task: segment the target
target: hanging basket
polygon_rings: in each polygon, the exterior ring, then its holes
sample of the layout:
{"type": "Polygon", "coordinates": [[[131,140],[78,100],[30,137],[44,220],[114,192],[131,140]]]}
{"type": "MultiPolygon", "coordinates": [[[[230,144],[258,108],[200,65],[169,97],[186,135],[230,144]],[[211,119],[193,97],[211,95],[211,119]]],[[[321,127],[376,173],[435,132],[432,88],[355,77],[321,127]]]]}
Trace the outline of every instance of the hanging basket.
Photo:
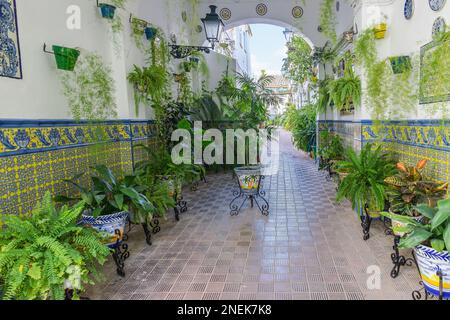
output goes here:
{"type": "Polygon", "coordinates": [[[75,67],[77,61],[80,54],[80,51],[76,49],[64,47],[54,45],[52,46],[56,61],[57,67],[58,69],[68,71],[73,71],[75,67]]]}
{"type": "Polygon", "coordinates": [[[385,23],[380,23],[374,27],[374,32],[376,40],[377,39],[384,39],[387,31],[387,24],[385,23]]]}
{"type": "Polygon", "coordinates": [[[408,56],[398,56],[396,57],[390,57],[391,66],[394,74],[400,74],[405,72],[411,70],[412,65],[411,64],[411,58],[408,56]]]}
{"type": "Polygon", "coordinates": [[[146,27],[144,31],[146,36],[147,40],[151,41],[154,40],[157,35],[157,29],[153,27],[146,27]]]}
{"type": "Polygon", "coordinates": [[[114,19],[116,7],[112,5],[104,3],[100,3],[99,6],[101,13],[103,18],[108,19],[114,19]]]}

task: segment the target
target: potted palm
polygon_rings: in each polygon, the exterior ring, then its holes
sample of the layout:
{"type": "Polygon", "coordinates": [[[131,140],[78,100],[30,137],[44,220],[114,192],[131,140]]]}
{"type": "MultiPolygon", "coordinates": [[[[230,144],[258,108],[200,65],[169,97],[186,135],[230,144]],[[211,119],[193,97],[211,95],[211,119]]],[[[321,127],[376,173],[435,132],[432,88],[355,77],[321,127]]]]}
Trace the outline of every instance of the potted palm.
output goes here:
{"type": "MultiPolygon", "coordinates": [[[[385,182],[388,187],[386,192],[390,205],[390,212],[397,215],[409,216],[419,222],[422,218],[421,213],[416,210],[416,206],[420,203],[425,202],[431,207],[435,205],[437,200],[445,196],[448,188],[448,183],[439,183],[425,180],[422,173],[427,164],[427,160],[421,160],[414,166],[408,166],[402,163],[398,163],[396,167],[397,171],[395,175],[390,176],[385,179],[385,182]]],[[[401,220],[391,220],[394,234],[401,237],[405,235],[404,229],[405,225],[401,220]]]]}
{"type": "Polygon", "coordinates": [[[351,148],[346,151],[346,160],[337,163],[338,171],[347,173],[338,187],[337,200],[341,201],[346,198],[352,202],[353,209],[366,210],[371,218],[376,218],[380,217],[380,211],[384,209],[385,205],[385,189],[384,180],[395,172],[395,167],[394,163],[387,154],[382,151],[381,146],[375,147],[371,144],[365,144],[359,154],[358,154],[351,148]]]}
{"type": "Polygon", "coordinates": [[[78,220],[84,208],[84,203],[81,202],[72,207],[64,206],[58,209],[53,202],[50,193],[46,193],[41,203],[38,204],[31,215],[23,216],[10,215],[2,217],[3,228],[0,234],[0,283],[3,289],[0,298],[7,300],[63,300],[67,298],[67,292],[71,290],[71,298],[77,299],[79,293],[84,292],[84,284],[94,284],[94,280],[99,279],[98,264],[103,264],[110,253],[109,249],[103,245],[103,236],[92,228],[84,228],[78,224],[78,220]]]}
{"type": "Polygon", "coordinates": [[[425,217],[421,223],[410,217],[398,215],[388,212],[384,212],[383,215],[393,220],[401,221],[404,225],[401,231],[406,231],[407,235],[399,241],[399,248],[413,248],[424,285],[427,291],[433,295],[446,299],[450,298],[450,256],[449,252],[450,248],[450,199],[438,201],[437,207],[433,208],[425,204],[418,205],[415,210],[425,217]]]}

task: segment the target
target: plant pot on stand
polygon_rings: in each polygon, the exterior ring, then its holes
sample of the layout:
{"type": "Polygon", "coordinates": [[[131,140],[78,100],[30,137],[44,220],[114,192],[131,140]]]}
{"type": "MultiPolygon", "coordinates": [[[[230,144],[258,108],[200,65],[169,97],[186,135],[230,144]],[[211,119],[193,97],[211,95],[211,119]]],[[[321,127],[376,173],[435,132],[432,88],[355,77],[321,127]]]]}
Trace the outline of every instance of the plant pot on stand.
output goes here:
{"type": "MultiPolygon", "coordinates": [[[[450,255],[448,251],[439,252],[429,247],[421,245],[414,248],[414,253],[418,266],[424,287],[426,291],[426,299],[430,294],[441,299],[450,299],[450,255]]],[[[419,291],[415,291],[413,294],[414,299],[420,299],[421,295],[419,291]]]]}
{"type": "Polygon", "coordinates": [[[262,174],[262,166],[250,166],[248,167],[239,167],[234,170],[239,186],[239,190],[234,192],[235,197],[230,204],[231,214],[233,216],[237,216],[240,212],[246,202],[249,200],[253,209],[254,203],[256,203],[259,210],[263,215],[268,216],[269,214],[269,204],[265,198],[265,192],[261,190],[261,184],[264,177],[262,174]],[[240,205],[236,204],[241,201],[240,205]],[[262,202],[261,204],[258,200],[262,202]]]}
{"type": "Polygon", "coordinates": [[[117,267],[117,273],[123,277],[125,276],[124,265],[125,260],[129,258],[130,254],[128,250],[128,245],[123,241],[126,240],[125,229],[126,224],[129,218],[128,212],[121,212],[113,214],[95,217],[89,212],[85,212],[82,216],[80,223],[86,226],[90,226],[96,230],[105,234],[105,245],[114,250],[113,257],[117,267]]]}
{"type": "Polygon", "coordinates": [[[157,178],[168,186],[169,194],[175,201],[176,205],[174,209],[176,221],[180,221],[180,214],[185,213],[188,211],[187,203],[184,199],[182,195],[182,183],[174,176],[168,175],[170,176],[158,176],[157,178]]]}

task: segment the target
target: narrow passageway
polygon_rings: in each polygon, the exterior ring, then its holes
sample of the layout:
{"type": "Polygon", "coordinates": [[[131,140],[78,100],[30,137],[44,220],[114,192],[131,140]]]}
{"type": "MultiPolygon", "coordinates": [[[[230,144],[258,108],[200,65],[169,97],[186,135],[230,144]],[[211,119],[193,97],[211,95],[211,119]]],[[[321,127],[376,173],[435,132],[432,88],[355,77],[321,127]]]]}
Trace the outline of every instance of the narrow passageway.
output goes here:
{"type": "Polygon", "coordinates": [[[393,266],[389,255],[392,245],[392,237],[385,236],[381,222],[375,222],[371,237],[367,242],[363,241],[359,219],[347,203],[339,205],[335,203],[335,186],[318,171],[313,161],[292,146],[290,134],[283,131],[281,135],[281,150],[280,169],[277,175],[265,178],[265,186],[271,207],[269,217],[264,217],[255,209],[243,210],[237,218],[229,215],[229,204],[233,197],[233,191],[237,186],[230,173],[209,175],[207,184],[202,184],[197,192],[186,191],[185,197],[189,205],[189,210],[177,224],[170,213],[160,233],[154,236],[153,246],[144,246],[140,228],[133,229],[130,244],[131,257],[126,262],[127,275],[123,279],[116,276],[112,262],[105,267],[109,281],[92,289],[88,296],[95,299],[319,299],[411,299],[411,291],[418,288],[419,277],[415,267],[405,267],[395,281],[388,275],[393,266]]]}

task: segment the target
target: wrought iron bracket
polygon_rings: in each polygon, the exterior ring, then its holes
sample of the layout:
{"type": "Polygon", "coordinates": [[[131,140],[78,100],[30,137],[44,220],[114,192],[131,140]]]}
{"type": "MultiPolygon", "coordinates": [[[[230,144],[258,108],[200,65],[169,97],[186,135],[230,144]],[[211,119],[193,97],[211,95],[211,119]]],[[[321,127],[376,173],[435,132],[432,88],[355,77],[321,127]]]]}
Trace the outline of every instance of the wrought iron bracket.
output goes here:
{"type": "Polygon", "coordinates": [[[398,246],[400,242],[401,237],[395,235],[394,239],[394,243],[393,247],[394,253],[391,254],[391,259],[394,265],[393,269],[392,269],[390,274],[393,279],[397,278],[400,272],[400,268],[404,266],[408,266],[411,267],[414,263],[415,265],[415,260],[411,258],[406,258],[402,255],[400,255],[398,246]]]}
{"type": "Polygon", "coordinates": [[[181,45],[171,44],[170,46],[169,44],[170,50],[170,54],[176,59],[184,59],[188,57],[197,52],[203,52],[209,54],[213,48],[212,47],[194,46],[185,46],[181,45]]]}
{"type": "Polygon", "coordinates": [[[370,239],[370,230],[373,219],[374,218],[370,217],[367,206],[366,204],[363,211],[364,213],[361,217],[361,224],[363,231],[363,240],[366,241],[370,239]]]}
{"type": "Polygon", "coordinates": [[[121,230],[116,230],[115,233],[118,237],[116,244],[113,249],[113,258],[115,263],[117,267],[117,274],[122,277],[125,277],[125,260],[126,260],[130,257],[130,253],[128,249],[128,244],[124,243],[120,238],[121,234],[121,230]]]}

